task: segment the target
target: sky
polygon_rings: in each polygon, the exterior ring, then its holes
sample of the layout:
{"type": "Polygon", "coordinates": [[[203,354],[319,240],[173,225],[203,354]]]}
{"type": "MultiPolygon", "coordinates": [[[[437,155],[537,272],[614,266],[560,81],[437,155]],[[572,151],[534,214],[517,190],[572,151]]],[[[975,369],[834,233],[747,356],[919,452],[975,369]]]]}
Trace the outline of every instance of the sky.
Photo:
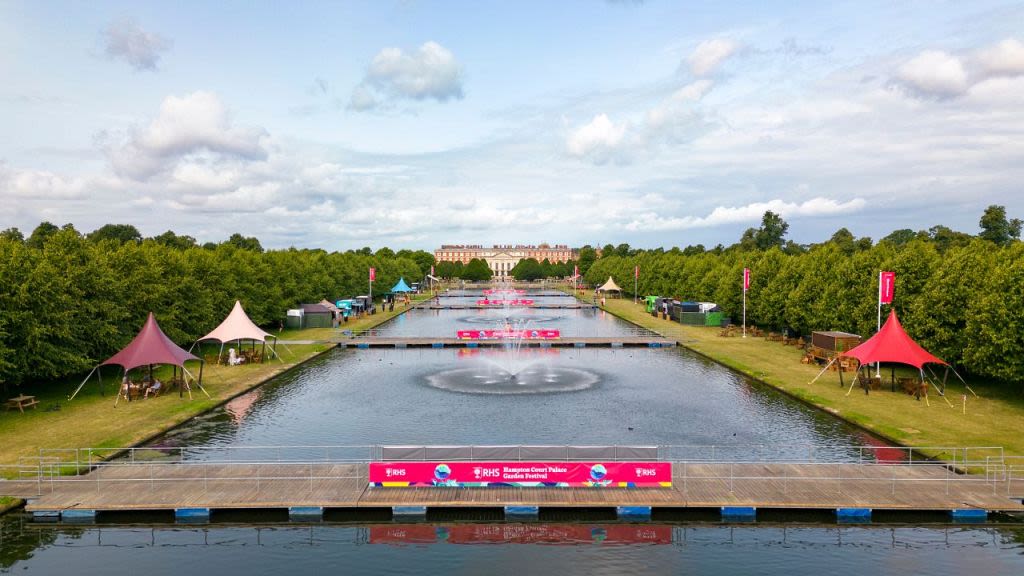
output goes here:
{"type": "Polygon", "coordinates": [[[133,223],[146,237],[170,230],[206,241],[221,241],[235,232],[258,237],[265,247],[432,249],[447,243],[629,244],[638,247],[732,244],[769,209],[790,222],[789,238],[802,243],[823,241],[840,228],[877,239],[898,228],[926,229],[938,223],[973,234],[986,205],[1005,204],[1011,217],[1024,217],[1024,3],[963,1],[741,2],[616,1],[468,2],[65,2],[5,0],[0,5],[0,227],[17,226],[28,234],[42,219],[88,232],[107,223],[133,223]]]}

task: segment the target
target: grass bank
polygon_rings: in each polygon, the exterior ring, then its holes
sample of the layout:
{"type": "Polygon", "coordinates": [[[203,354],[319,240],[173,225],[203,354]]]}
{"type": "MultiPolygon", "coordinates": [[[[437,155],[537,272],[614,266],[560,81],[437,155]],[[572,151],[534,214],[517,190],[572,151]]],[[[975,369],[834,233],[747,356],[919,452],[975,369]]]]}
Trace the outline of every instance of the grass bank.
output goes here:
{"type": "MultiPolygon", "coordinates": [[[[0,413],[0,467],[0,476],[13,476],[16,472],[14,465],[20,457],[37,455],[40,448],[111,447],[132,446],[158,435],[247,391],[329,349],[332,345],[326,342],[339,331],[328,329],[288,331],[287,339],[317,341],[312,344],[293,344],[279,347],[281,361],[269,360],[262,364],[231,366],[207,365],[204,370],[203,383],[209,397],[196,387],[190,400],[187,394],[180,398],[177,390],[170,389],[158,397],[130,402],[121,401],[114,407],[117,389],[113,370],[107,371],[102,390],[94,377],[71,402],[66,399],[80,382],[82,377],[60,381],[30,384],[10,389],[8,395],[26,394],[36,396],[40,405],[25,412],[9,411],[0,413]]],[[[344,325],[346,329],[365,329],[384,323],[407,309],[406,308],[355,319],[344,325]]],[[[160,379],[170,378],[170,368],[161,368],[155,372],[160,379]]]]}
{"type": "MultiPolygon", "coordinates": [[[[838,372],[826,372],[815,384],[809,384],[821,368],[799,363],[803,352],[797,348],[759,338],[721,337],[717,328],[693,327],[653,317],[628,299],[608,299],[604,309],[628,321],[657,331],[680,342],[684,346],[735,370],[763,382],[894,442],[908,446],[1003,446],[1009,454],[1024,454],[1024,398],[1008,385],[982,381],[969,381],[970,385],[980,397],[967,394],[966,413],[961,398],[966,389],[958,382],[948,384],[947,397],[949,403],[933,390],[928,402],[886,388],[866,394],[857,387],[847,396],[848,388],[840,388],[838,372]]],[[[851,375],[845,374],[848,387],[851,375]]],[[[929,454],[941,458],[941,453],[929,454]]]]}

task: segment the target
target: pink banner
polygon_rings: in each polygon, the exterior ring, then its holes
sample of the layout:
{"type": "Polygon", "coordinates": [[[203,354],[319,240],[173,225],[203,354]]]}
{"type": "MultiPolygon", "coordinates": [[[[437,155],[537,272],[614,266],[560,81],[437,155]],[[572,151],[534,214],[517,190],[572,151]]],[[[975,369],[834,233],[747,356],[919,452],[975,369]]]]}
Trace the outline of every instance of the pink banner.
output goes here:
{"type": "Polygon", "coordinates": [[[750,287],[751,277],[751,273],[749,268],[744,268],[743,273],[743,290],[748,291],[750,287]]]}
{"type": "Polygon", "coordinates": [[[560,338],[560,330],[531,330],[457,330],[457,338],[464,340],[482,340],[505,339],[536,339],[547,340],[560,338]]]}
{"type": "Polygon", "coordinates": [[[375,281],[376,273],[375,268],[371,267],[370,269],[369,267],[369,278],[370,282],[375,281]]]}
{"type": "Polygon", "coordinates": [[[446,525],[414,524],[387,524],[370,526],[369,540],[370,544],[431,544],[436,543],[459,544],[521,544],[576,545],[583,543],[592,543],[609,545],[654,544],[672,544],[672,526],[655,524],[608,524],[604,525],[521,523],[467,523],[446,525]]]}
{"type": "Polygon", "coordinates": [[[449,487],[486,487],[490,486],[547,487],[672,487],[671,463],[665,462],[430,462],[374,462],[369,464],[369,482],[371,486],[394,487],[426,486],[449,487]]]}
{"type": "Polygon", "coordinates": [[[892,304],[894,297],[895,272],[883,271],[880,276],[880,304],[892,304]]]}
{"type": "Polygon", "coordinates": [[[482,293],[486,295],[497,294],[509,294],[522,295],[526,293],[526,290],[520,289],[485,289],[482,293]]]}
{"type": "Polygon", "coordinates": [[[518,299],[506,300],[502,299],[496,300],[486,299],[476,300],[477,305],[494,306],[531,306],[534,304],[534,300],[530,299],[518,299]]]}

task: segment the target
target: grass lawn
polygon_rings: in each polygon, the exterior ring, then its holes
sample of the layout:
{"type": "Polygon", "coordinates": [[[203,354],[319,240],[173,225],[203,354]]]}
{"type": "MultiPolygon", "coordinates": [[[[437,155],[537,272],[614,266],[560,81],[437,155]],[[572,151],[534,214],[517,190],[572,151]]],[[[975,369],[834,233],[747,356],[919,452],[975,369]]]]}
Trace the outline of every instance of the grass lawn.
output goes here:
{"type": "MultiPolygon", "coordinates": [[[[66,400],[82,380],[83,375],[61,381],[31,384],[9,388],[8,396],[23,394],[36,396],[40,405],[23,413],[15,411],[0,412],[0,477],[16,475],[15,465],[20,456],[37,456],[39,448],[124,447],[136,444],[211,408],[247,389],[292,367],[329,348],[327,341],[338,338],[341,332],[331,329],[309,329],[281,333],[281,339],[319,341],[313,344],[292,344],[278,348],[283,362],[269,360],[263,364],[232,366],[207,365],[204,369],[203,382],[210,398],[197,388],[193,390],[192,399],[179,397],[177,390],[170,389],[158,397],[130,402],[121,401],[114,407],[118,384],[113,367],[104,372],[103,396],[94,376],[72,402],[66,400]]],[[[371,328],[396,316],[408,308],[396,306],[395,311],[366,316],[343,325],[347,329],[371,328]]],[[[193,351],[197,355],[216,355],[218,346],[208,345],[193,351]]],[[[164,381],[170,378],[170,367],[162,367],[154,372],[164,381]]],[[[188,369],[196,374],[191,364],[188,369]]]]}
{"type": "MultiPolygon", "coordinates": [[[[847,396],[847,388],[840,388],[838,372],[826,372],[815,384],[809,384],[821,368],[800,363],[801,349],[760,338],[720,337],[718,328],[693,327],[653,317],[629,299],[608,299],[606,309],[622,318],[657,331],[718,362],[755,378],[901,444],[926,447],[1003,446],[1010,455],[1024,455],[1024,398],[1017,389],[1008,385],[983,381],[968,381],[980,398],[968,394],[965,415],[962,402],[963,385],[951,375],[946,397],[952,406],[932,389],[928,403],[900,392],[890,392],[888,387],[888,370],[883,367],[883,390],[865,395],[862,389],[856,388],[847,396]]],[[[848,387],[852,373],[843,375],[848,387]]],[[[917,374],[911,369],[903,375],[917,374]]]]}
{"type": "MultiPolygon", "coordinates": [[[[15,464],[20,456],[36,456],[40,448],[113,447],[130,446],[201,413],[264,380],[282,372],[328,348],[327,344],[291,345],[289,351],[281,350],[282,362],[272,360],[262,364],[231,366],[210,365],[204,368],[203,384],[210,397],[194,386],[190,400],[187,393],[182,398],[176,389],[169,389],[157,397],[129,402],[121,400],[114,406],[118,384],[113,368],[104,376],[102,396],[97,380],[94,376],[71,402],[67,398],[80,382],[81,378],[17,388],[17,392],[36,396],[40,405],[23,413],[16,411],[0,412],[0,464],[8,465],[15,464]]],[[[163,367],[154,371],[161,380],[170,379],[170,367],[163,367]]],[[[8,477],[15,472],[12,467],[0,472],[8,477]]]]}

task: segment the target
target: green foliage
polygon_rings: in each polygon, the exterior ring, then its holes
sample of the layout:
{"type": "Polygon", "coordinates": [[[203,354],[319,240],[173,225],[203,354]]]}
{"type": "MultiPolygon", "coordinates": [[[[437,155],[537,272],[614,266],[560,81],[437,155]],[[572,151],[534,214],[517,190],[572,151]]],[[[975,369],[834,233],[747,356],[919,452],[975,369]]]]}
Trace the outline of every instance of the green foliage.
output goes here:
{"type": "Polygon", "coordinates": [[[586,245],[580,249],[578,264],[580,274],[584,276],[597,259],[597,253],[595,249],[588,245],[586,245]]]}
{"type": "MultiPolygon", "coordinates": [[[[525,281],[532,281],[546,277],[544,267],[535,259],[531,258],[527,258],[519,261],[512,270],[511,273],[516,280],[525,281]]],[[[547,267],[550,268],[550,262],[547,267]]]]}
{"type": "Polygon", "coordinates": [[[262,252],[263,249],[258,239],[254,237],[245,237],[238,233],[233,233],[225,243],[243,250],[262,252]]]}
{"type": "Polygon", "coordinates": [[[107,224],[88,234],[88,239],[93,242],[112,241],[118,243],[136,242],[137,243],[142,241],[142,235],[135,226],[128,224],[107,224]]]}
{"type": "Polygon", "coordinates": [[[149,240],[119,243],[112,237],[96,243],[69,227],[47,226],[36,228],[34,243],[24,242],[11,235],[0,236],[0,382],[7,384],[56,379],[85,371],[126,344],[137,333],[149,311],[153,311],[168,337],[185,346],[217,325],[239,299],[255,323],[276,328],[287,309],[303,303],[367,293],[369,267],[377,268],[376,293],[391,287],[402,275],[409,279],[422,277],[420,263],[409,257],[380,258],[362,253],[328,253],[322,250],[258,250],[258,241],[237,236],[236,240],[199,248],[191,238],[168,232],[149,240]]]}
{"type": "Polygon", "coordinates": [[[490,280],[492,273],[485,260],[474,258],[464,268],[461,275],[462,279],[472,281],[481,281],[490,280]]]}
{"type": "Polygon", "coordinates": [[[978,236],[1002,246],[1007,245],[1015,239],[1021,238],[1022,220],[1015,218],[1008,221],[1005,206],[990,205],[984,212],[979,222],[982,231],[978,236]]]}
{"type": "MultiPolygon", "coordinates": [[[[1024,381],[1024,245],[1017,241],[1002,249],[975,238],[965,243],[959,232],[934,228],[929,232],[888,239],[873,246],[841,229],[830,241],[796,252],[775,247],[761,251],[754,244],[707,252],[692,250],[647,251],[627,258],[616,256],[601,257],[586,272],[585,283],[596,286],[612,275],[624,290],[631,293],[633,266],[640,265],[639,293],[696,301],[715,301],[736,321],[742,312],[742,268],[749,267],[753,273],[746,314],[750,323],[778,331],[786,328],[805,335],[814,330],[842,330],[869,336],[876,331],[878,271],[891,270],[897,273],[895,306],[909,334],[936,355],[973,374],[1009,381],[1024,381]]],[[[883,321],[889,307],[883,306],[883,321]]]]}

